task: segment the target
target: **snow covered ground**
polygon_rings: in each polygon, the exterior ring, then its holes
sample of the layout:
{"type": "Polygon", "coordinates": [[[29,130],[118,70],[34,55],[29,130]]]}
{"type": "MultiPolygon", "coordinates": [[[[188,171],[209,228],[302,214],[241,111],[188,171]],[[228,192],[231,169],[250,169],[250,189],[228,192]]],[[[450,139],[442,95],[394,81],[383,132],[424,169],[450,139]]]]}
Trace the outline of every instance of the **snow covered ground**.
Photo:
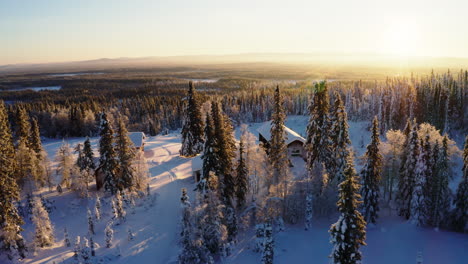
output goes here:
{"type": "MultiPolygon", "coordinates": [[[[111,216],[110,202],[108,198],[102,198],[103,217],[96,225],[96,234],[93,239],[101,246],[96,250],[97,258],[109,263],[177,263],[180,213],[179,200],[182,188],[187,188],[189,195],[193,200],[194,182],[192,178],[191,159],[181,158],[178,154],[180,146],[180,135],[176,133],[162,136],[151,137],[146,140],[145,153],[150,170],[151,178],[150,182],[152,197],[138,202],[134,213],[127,211],[127,221],[114,227],[114,244],[112,248],[105,248],[105,238],[104,229],[111,216]],[[132,241],[127,241],[127,232],[130,227],[136,238],[132,241]],[[120,257],[115,257],[118,251],[122,253],[120,257]]],[[[468,264],[468,235],[416,227],[389,213],[389,208],[382,208],[379,223],[376,227],[368,228],[366,241],[368,245],[362,248],[364,263],[399,264],[416,263],[417,252],[422,252],[425,264],[468,264]]],[[[50,216],[55,228],[56,243],[52,248],[38,249],[35,256],[30,255],[23,263],[70,263],[73,252],[73,245],[69,248],[65,247],[63,230],[66,226],[72,245],[75,236],[86,236],[88,228],[86,214],[86,208],[94,209],[95,191],[90,192],[92,197],[87,200],[78,198],[75,194],[69,191],[59,194],[55,191],[44,190],[45,197],[54,201],[55,208],[50,216]]],[[[287,226],[284,232],[276,234],[275,263],[328,263],[331,250],[328,231],[330,225],[336,221],[336,218],[314,220],[312,228],[306,232],[301,224],[287,226]]],[[[260,263],[260,254],[252,251],[254,236],[252,229],[241,234],[232,255],[224,260],[225,263],[260,263]]],[[[350,121],[350,136],[358,156],[365,152],[364,146],[369,142],[368,122],[354,123],[350,121]]],[[[300,134],[305,135],[307,117],[293,116],[288,118],[286,125],[300,134]]],[[[61,139],[43,142],[51,160],[62,143],[61,139]]],[[[33,225],[27,220],[25,236],[29,242],[33,234],[33,225]]],[[[249,129],[256,135],[255,130],[263,124],[250,124],[249,129]]],[[[81,138],[67,140],[73,145],[85,141],[81,138]]],[[[98,138],[92,138],[92,144],[96,151],[98,138]]],[[[240,137],[238,129],[235,136],[240,137]]]]}

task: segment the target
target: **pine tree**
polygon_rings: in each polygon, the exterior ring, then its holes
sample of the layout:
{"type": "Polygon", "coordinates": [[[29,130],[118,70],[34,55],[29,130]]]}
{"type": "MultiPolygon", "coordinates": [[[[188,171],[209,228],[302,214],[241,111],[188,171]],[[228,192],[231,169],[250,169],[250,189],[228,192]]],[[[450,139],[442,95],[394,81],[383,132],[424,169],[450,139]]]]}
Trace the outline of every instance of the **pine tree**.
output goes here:
{"type": "Polygon", "coordinates": [[[202,118],[201,109],[193,83],[194,82],[190,82],[188,95],[186,99],[187,101],[185,109],[182,130],[182,146],[180,150],[180,156],[192,157],[202,152],[203,148],[204,139],[203,122],[202,118]]]}
{"type": "Polygon", "coordinates": [[[122,118],[119,118],[117,132],[115,141],[116,145],[115,148],[116,156],[118,163],[118,167],[116,175],[117,177],[116,186],[118,190],[122,191],[128,188],[133,188],[135,181],[135,172],[132,163],[134,161],[136,153],[134,151],[131,146],[133,144],[128,136],[128,132],[122,118]]]}
{"type": "Polygon", "coordinates": [[[416,126],[413,126],[408,136],[408,141],[406,145],[405,143],[406,148],[404,152],[405,154],[404,161],[400,170],[400,175],[399,179],[398,188],[397,198],[399,210],[399,214],[409,220],[411,213],[411,200],[413,196],[413,189],[415,185],[415,176],[417,159],[419,155],[419,143],[418,134],[416,126]]]}
{"type": "Polygon", "coordinates": [[[263,244],[262,259],[262,264],[273,264],[274,256],[274,244],[273,229],[271,224],[267,223],[265,227],[265,240],[263,244]]]}
{"type": "Polygon", "coordinates": [[[89,138],[87,138],[84,143],[83,150],[83,154],[82,167],[80,167],[80,169],[88,171],[90,175],[91,173],[91,171],[96,169],[96,166],[94,162],[94,155],[89,138]]]}
{"type": "Polygon", "coordinates": [[[4,103],[0,100],[0,187],[0,250],[6,251],[11,260],[17,253],[22,258],[24,258],[26,249],[24,243],[24,241],[20,233],[22,230],[21,225],[24,223],[16,208],[15,203],[19,198],[19,189],[16,181],[14,175],[16,168],[15,152],[13,142],[12,136],[4,103]]]}
{"type": "Polygon", "coordinates": [[[224,216],[223,211],[224,206],[220,202],[215,192],[213,191],[209,191],[204,205],[203,206],[203,212],[201,216],[200,223],[201,231],[203,240],[206,247],[210,252],[211,254],[216,255],[220,253],[223,248],[223,246],[226,241],[228,236],[226,227],[223,223],[224,216]]]}
{"type": "Polygon", "coordinates": [[[462,180],[459,184],[454,202],[455,208],[453,214],[453,225],[454,229],[460,232],[468,232],[468,172],[468,135],[465,140],[463,155],[463,161],[464,163],[462,171],[463,173],[462,180]]]}
{"type": "Polygon", "coordinates": [[[244,157],[245,154],[244,149],[244,144],[242,136],[239,145],[239,157],[236,170],[237,173],[236,178],[236,189],[237,207],[240,209],[244,207],[246,202],[246,197],[248,185],[248,171],[246,163],[244,157]]]}
{"type": "Polygon", "coordinates": [[[64,228],[64,243],[66,247],[71,247],[71,244],[68,233],[66,228],[64,228]]]}
{"type": "Polygon", "coordinates": [[[215,139],[216,141],[213,120],[210,114],[207,114],[206,119],[204,147],[202,158],[203,162],[202,169],[202,176],[200,181],[197,185],[197,190],[204,195],[205,195],[208,190],[209,189],[213,190],[213,186],[207,186],[210,181],[210,176],[212,172],[215,172],[217,161],[218,163],[215,151],[216,146],[215,139]]]}
{"type": "Polygon", "coordinates": [[[101,170],[104,175],[104,189],[112,194],[116,193],[118,189],[117,185],[118,183],[117,181],[116,170],[118,166],[114,146],[114,133],[105,113],[103,113],[102,116],[101,128],[99,146],[100,159],[99,160],[101,170]]]}
{"type": "Polygon", "coordinates": [[[28,147],[30,147],[30,141],[29,141],[31,129],[29,121],[29,116],[25,109],[25,108],[21,106],[17,108],[16,117],[16,125],[17,127],[16,134],[18,141],[18,145],[21,141],[22,142],[28,147]]]}
{"type": "Polygon", "coordinates": [[[419,154],[417,160],[415,171],[414,187],[411,200],[410,209],[410,219],[412,223],[421,226],[427,223],[427,196],[426,198],[427,192],[426,190],[427,186],[428,178],[430,179],[428,171],[432,171],[431,162],[431,150],[428,137],[425,142],[421,139],[419,154]]]}
{"type": "Polygon", "coordinates": [[[45,209],[41,200],[39,197],[35,197],[33,201],[33,217],[32,219],[35,226],[35,245],[42,248],[43,247],[50,246],[54,243],[54,239],[53,228],[49,218],[49,214],[45,209]]]}
{"type": "Polygon", "coordinates": [[[233,174],[233,160],[235,156],[235,151],[236,149],[232,125],[228,117],[221,112],[218,102],[212,102],[212,112],[215,131],[214,130],[215,140],[215,149],[214,147],[217,162],[215,165],[215,172],[221,180],[219,184],[221,192],[221,197],[223,197],[223,204],[231,206],[235,191],[235,184],[233,174]]]}
{"type": "Polygon", "coordinates": [[[351,157],[348,158],[344,173],[345,179],[339,186],[339,195],[338,208],[341,214],[337,222],[331,226],[330,230],[331,236],[331,243],[334,245],[332,253],[330,257],[333,258],[333,263],[348,264],[360,263],[362,258],[361,252],[359,250],[360,246],[365,245],[366,231],[365,232],[366,223],[363,217],[357,209],[361,202],[360,200],[361,196],[358,192],[360,188],[352,161],[351,157]]]}
{"type": "MultiPolygon", "coordinates": [[[[309,106],[309,115],[310,113],[309,122],[307,128],[307,137],[305,146],[307,153],[307,170],[310,178],[323,178],[323,175],[314,175],[317,170],[317,165],[324,166],[326,170],[329,170],[333,167],[332,142],[330,137],[329,104],[329,99],[326,81],[322,81],[322,82],[315,84],[315,89],[312,101],[309,106]]],[[[317,182],[323,182],[323,180],[321,179],[317,182]]],[[[323,188],[320,187],[319,194],[323,188]]]]}
{"type": "Polygon", "coordinates": [[[106,247],[108,248],[112,247],[113,234],[114,232],[112,228],[112,222],[108,223],[105,229],[106,241],[106,247]]]}
{"type": "Polygon", "coordinates": [[[93,217],[90,210],[88,208],[87,212],[88,228],[88,234],[93,235],[95,234],[94,224],[93,217]]]}
{"type": "Polygon", "coordinates": [[[377,117],[374,117],[372,129],[371,142],[367,147],[366,155],[366,162],[361,172],[361,175],[363,183],[361,191],[361,194],[363,198],[363,204],[362,213],[364,218],[367,223],[375,224],[378,217],[379,205],[379,198],[380,194],[379,185],[381,179],[382,163],[383,158],[379,150],[380,139],[379,138],[379,129],[377,117]]]}
{"type": "Polygon", "coordinates": [[[334,163],[331,168],[329,181],[333,182],[337,185],[343,181],[343,174],[344,168],[346,164],[346,159],[349,154],[349,146],[351,143],[348,132],[349,126],[347,122],[347,114],[342,100],[339,94],[335,92],[336,99],[334,103],[333,111],[330,122],[331,124],[331,135],[332,147],[334,155],[333,157],[334,163]]]}
{"type": "Polygon", "coordinates": [[[433,149],[433,155],[432,162],[434,165],[432,169],[432,177],[430,180],[431,184],[429,184],[427,193],[428,201],[427,205],[429,222],[433,227],[439,228],[448,213],[451,201],[450,202],[451,192],[449,186],[450,172],[448,152],[448,138],[445,136],[442,143],[442,147],[440,150],[438,140],[433,149]]]}
{"type": "Polygon", "coordinates": [[[35,151],[38,156],[39,154],[38,158],[40,159],[41,152],[43,151],[42,144],[40,137],[40,132],[38,122],[36,118],[33,118],[31,124],[31,132],[29,140],[31,148],[32,149],[35,151]]]}

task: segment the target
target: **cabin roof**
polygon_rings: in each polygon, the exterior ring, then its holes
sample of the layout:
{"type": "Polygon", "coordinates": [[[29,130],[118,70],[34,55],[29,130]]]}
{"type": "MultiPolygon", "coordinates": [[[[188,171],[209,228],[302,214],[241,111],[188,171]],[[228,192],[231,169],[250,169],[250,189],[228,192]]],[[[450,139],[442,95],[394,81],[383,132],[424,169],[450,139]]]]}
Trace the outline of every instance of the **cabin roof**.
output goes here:
{"type": "MultiPolygon", "coordinates": [[[[288,145],[296,141],[301,141],[299,142],[305,143],[306,140],[296,132],[289,128],[285,126],[284,127],[287,136],[286,140],[286,144],[288,145]]],[[[271,121],[267,122],[257,129],[257,132],[261,135],[267,140],[269,141],[271,138],[271,121]]]]}
{"type": "Polygon", "coordinates": [[[197,171],[202,170],[203,164],[202,155],[198,155],[194,157],[193,157],[191,161],[192,167],[192,171],[197,171]]]}
{"type": "Polygon", "coordinates": [[[142,147],[143,143],[146,138],[145,134],[142,132],[129,132],[128,136],[133,143],[135,147],[142,147]]]}

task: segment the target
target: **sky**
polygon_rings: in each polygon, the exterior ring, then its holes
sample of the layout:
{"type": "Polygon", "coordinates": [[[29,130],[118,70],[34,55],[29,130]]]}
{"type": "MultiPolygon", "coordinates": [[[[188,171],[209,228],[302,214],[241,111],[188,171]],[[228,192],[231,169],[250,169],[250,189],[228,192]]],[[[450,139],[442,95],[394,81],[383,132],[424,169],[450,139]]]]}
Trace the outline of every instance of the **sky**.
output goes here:
{"type": "Polygon", "coordinates": [[[234,0],[127,0],[0,0],[0,64],[35,63],[85,60],[105,58],[190,55],[214,55],[248,53],[365,53],[392,54],[401,56],[468,57],[468,1],[464,0],[384,0],[329,0],[325,1],[305,0],[234,0]]]}

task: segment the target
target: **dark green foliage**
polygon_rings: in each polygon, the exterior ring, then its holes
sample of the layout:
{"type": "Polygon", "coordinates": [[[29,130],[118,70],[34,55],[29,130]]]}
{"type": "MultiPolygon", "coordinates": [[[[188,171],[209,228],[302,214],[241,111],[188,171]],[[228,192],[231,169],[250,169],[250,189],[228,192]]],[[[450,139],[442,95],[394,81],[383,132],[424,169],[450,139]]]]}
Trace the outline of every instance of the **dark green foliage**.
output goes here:
{"type": "Polygon", "coordinates": [[[101,119],[102,119],[99,146],[100,159],[99,160],[99,168],[101,172],[104,176],[104,187],[106,191],[112,194],[116,193],[118,189],[117,184],[117,171],[116,171],[118,164],[117,165],[116,155],[114,147],[114,132],[109,122],[105,113],[103,113],[101,119]]]}
{"type": "Polygon", "coordinates": [[[407,144],[405,144],[405,148],[404,153],[405,157],[401,167],[400,172],[398,187],[397,199],[399,211],[399,214],[409,220],[410,214],[410,208],[414,185],[415,183],[415,177],[417,158],[419,154],[419,141],[417,129],[416,125],[414,125],[408,137],[407,144]]]}
{"type": "Polygon", "coordinates": [[[349,154],[349,146],[351,143],[348,132],[349,126],[347,122],[347,114],[343,102],[339,93],[335,92],[335,97],[336,99],[334,103],[333,112],[331,115],[331,132],[330,130],[331,135],[332,147],[334,156],[333,157],[334,162],[330,171],[330,176],[329,181],[337,185],[343,181],[343,171],[346,164],[346,159],[349,154]]]}
{"type": "Polygon", "coordinates": [[[12,258],[17,252],[20,257],[24,258],[25,247],[23,239],[20,233],[22,230],[21,225],[24,223],[16,208],[15,203],[20,197],[19,189],[14,176],[16,169],[15,153],[12,136],[4,103],[0,100],[0,186],[0,242],[0,246],[1,250],[7,251],[8,255],[12,258]]]}
{"type": "Polygon", "coordinates": [[[348,157],[344,173],[345,179],[339,186],[339,200],[337,204],[339,211],[341,214],[337,222],[331,226],[330,230],[331,236],[331,241],[333,245],[333,250],[330,257],[333,259],[333,263],[350,264],[360,263],[362,256],[359,249],[362,245],[366,245],[365,241],[366,237],[366,223],[363,217],[357,209],[361,202],[360,199],[361,197],[358,192],[360,187],[352,161],[351,157],[348,157]]]}
{"type": "Polygon", "coordinates": [[[367,147],[366,155],[366,162],[361,172],[362,181],[363,183],[361,191],[361,194],[363,198],[362,213],[366,222],[375,224],[378,217],[380,192],[379,185],[381,179],[382,163],[383,158],[379,150],[380,139],[379,138],[379,127],[377,117],[374,117],[372,129],[371,142],[367,147]]]}
{"type": "Polygon", "coordinates": [[[41,155],[42,147],[41,137],[40,139],[40,132],[38,122],[36,118],[33,118],[31,124],[31,133],[30,138],[29,140],[31,149],[33,149],[36,153],[38,155],[38,159],[41,155]]]}
{"type": "Polygon", "coordinates": [[[132,166],[132,163],[135,157],[135,150],[132,148],[133,144],[128,135],[128,132],[125,124],[121,117],[118,121],[118,126],[115,141],[115,149],[116,157],[118,164],[116,175],[117,177],[116,186],[119,191],[123,191],[125,189],[132,188],[135,182],[135,172],[132,166]]]}
{"type": "Polygon", "coordinates": [[[24,107],[18,107],[17,109],[15,123],[16,121],[16,136],[19,142],[23,142],[28,147],[30,147],[30,144],[29,140],[31,131],[31,127],[29,121],[29,117],[24,107]]]}
{"type": "Polygon", "coordinates": [[[217,162],[217,157],[215,151],[215,140],[214,127],[213,120],[210,114],[207,114],[206,119],[205,134],[205,138],[204,149],[202,157],[203,162],[202,169],[202,176],[200,181],[197,185],[197,190],[203,194],[205,194],[208,189],[214,190],[214,186],[209,186],[210,180],[211,173],[215,172],[217,162]]]}
{"type": "Polygon", "coordinates": [[[202,118],[201,109],[196,92],[192,81],[189,84],[189,90],[184,114],[184,118],[182,128],[182,146],[180,150],[180,156],[192,157],[202,152],[203,148],[204,140],[203,122],[202,118]]]}

